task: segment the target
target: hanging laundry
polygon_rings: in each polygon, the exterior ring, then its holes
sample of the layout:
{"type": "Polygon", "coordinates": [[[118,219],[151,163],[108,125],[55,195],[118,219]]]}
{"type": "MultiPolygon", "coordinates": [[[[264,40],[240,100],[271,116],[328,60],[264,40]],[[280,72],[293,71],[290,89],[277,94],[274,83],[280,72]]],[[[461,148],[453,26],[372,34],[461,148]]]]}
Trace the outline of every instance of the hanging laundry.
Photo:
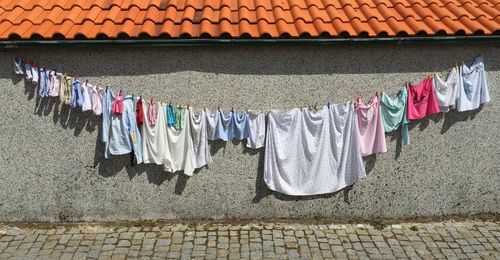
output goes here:
{"type": "Polygon", "coordinates": [[[457,104],[457,110],[460,112],[472,110],[479,108],[480,104],[490,102],[490,98],[485,72],[485,68],[483,58],[480,56],[475,59],[473,64],[469,67],[465,64],[461,66],[461,75],[462,87],[460,88],[460,92],[457,104]]]}
{"type": "Polygon", "coordinates": [[[39,70],[37,66],[33,64],[31,67],[31,69],[32,79],[31,79],[33,83],[37,84],[39,81],[39,70]]]}
{"type": "MultiPolygon", "coordinates": [[[[59,98],[61,103],[64,104],[69,105],[71,104],[72,96],[72,85],[73,79],[65,74],[62,76],[62,80],[60,84],[59,93],[59,98]]],[[[55,84],[53,80],[55,79],[52,79],[52,84],[55,84]]]]}
{"type": "Polygon", "coordinates": [[[183,107],[178,106],[178,107],[175,108],[175,121],[174,128],[177,129],[182,129],[183,125],[184,116],[185,112],[183,107]]]}
{"type": "Polygon", "coordinates": [[[102,114],[103,106],[102,102],[103,100],[103,95],[104,91],[103,89],[96,86],[95,85],[92,89],[92,109],[94,114],[96,115],[100,115],[102,114]]]}
{"type": "Polygon", "coordinates": [[[439,106],[437,100],[433,86],[431,77],[427,77],[417,84],[409,84],[408,88],[407,111],[407,115],[409,120],[416,120],[424,118],[426,116],[435,114],[440,112],[439,106]]]}
{"type": "MultiPolygon", "coordinates": [[[[140,132],[138,130],[135,118],[135,112],[132,96],[127,96],[123,101],[123,109],[121,114],[110,114],[110,108],[105,107],[106,117],[103,117],[103,129],[105,129],[104,125],[107,125],[106,128],[109,132],[102,138],[106,138],[105,143],[105,158],[108,158],[109,154],[116,155],[123,155],[133,152],[137,163],[142,163],[143,159],[141,145],[142,147],[142,141],[140,132]]],[[[114,98],[111,91],[106,94],[106,106],[112,103],[114,98]]]]}
{"type": "Polygon", "coordinates": [[[212,141],[217,139],[216,138],[215,135],[217,127],[219,116],[219,110],[218,110],[214,113],[210,112],[212,111],[207,110],[206,113],[207,128],[207,132],[208,140],[212,141]]]}
{"type": "Polygon", "coordinates": [[[448,112],[450,108],[455,108],[458,99],[459,91],[461,88],[460,72],[458,68],[456,66],[450,70],[447,77],[445,82],[438,74],[435,74],[433,84],[434,89],[438,104],[441,112],[448,112]]]}
{"type": "Polygon", "coordinates": [[[29,61],[25,63],[24,62],[25,68],[25,79],[29,81],[33,80],[32,79],[32,67],[30,63],[30,61],[29,61]]]}
{"type": "Polygon", "coordinates": [[[14,68],[14,73],[18,75],[24,75],[24,73],[22,67],[23,63],[21,59],[17,57],[16,56],[13,60],[14,68]]]}
{"type": "Polygon", "coordinates": [[[151,115],[146,111],[148,111],[146,102],[142,102],[143,109],[143,116],[146,122],[142,126],[143,143],[142,145],[143,159],[144,163],[152,163],[158,165],[162,165],[167,151],[167,137],[165,115],[165,110],[164,106],[160,103],[156,101],[156,105],[158,108],[156,115],[151,115]],[[150,123],[146,123],[150,121],[149,117],[151,116],[157,117],[156,118],[155,122],[157,122],[153,127],[150,123]]]}
{"type": "Polygon", "coordinates": [[[219,139],[225,141],[232,140],[233,138],[234,127],[233,124],[233,112],[229,112],[229,113],[226,117],[223,112],[219,110],[217,114],[218,114],[217,124],[215,130],[214,139],[219,139]]]}
{"type": "Polygon", "coordinates": [[[385,132],[393,132],[401,127],[402,139],[403,144],[409,144],[409,135],[407,113],[407,90],[404,86],[399,92],[396,98],[392,99],[385,93],[383,93],[380,102],[380,109],[381,117],[385,132]]]}
{"type": "Polygon", "coordinates": [[[240,116],[238,112],[233,112],[232,115],[232,119],[233,123],[232,124],[234,128],[233,131],[233,139],[242,140],[249,138],[249,134],[248,113],[244,113],[240,116]]]}
{"type": "Polygon", "coordinates": [[[71,104],[72,108],[75,108],[82,107],[83,103],[83,96],[81,86],[81,82],[78,80],[74,79],[72,82],[72,93],[71,104]]]}
{"type": "Polygon", "coordinates": [[[136,119],[138,126],[142,126],[144,122],[144,115],[142,103],[142,99],[140,98],[138,98],[136,105],[136,119]]]}
{"type": "Polygon", "coordinates": [[[360,149],[363,156],[374,154],[387,152],[385,137],[385,133],[380,113],[380,103],[379,96],[375,95],[370,102],[366,105],[358,98],[355,106],[356,116],[356,131],[360,145],[360,149]]]}
{"type": "Polygon", "coordinates": [[[196,162],[195,153],[191,128],[191,123],[189,109],[179,108],[178,109],[175,114],[182,113],[182,116],[177,117],[180,121],[176,120],[176,124],[180,124],[178,128],[167,127],[167,148],[163,165],[163,170],[174,173],[178,171],[183,171],[185,175],[192,176],[196,167],[196,162]]]}
{"type": "Polygon", "coordinates": [[[151,126],[155,126],[157,122],[157,118],[158,108],[159,104],[153,101],[152,97],[151,99],[147,104],[148,122],[150,125],[151,126]]]}
{"type": "Polygon", "coordinates": [[[253,113],[249,112],[248,115],[249,135],[247,139],[247,144],[245,145],[249,148],[256,149],[260,148],[264,146],[265,136],[265,118],[263,113],[261,112],[257,113],[253,113]]]}
{"type": "Polygon", "coordinates": [[[175,127],[176,123],[176,119],[175,110],[174,105],[173,107],[170,103],[167,107],[167,126],[170,127],[175,127]]]}
{"type": "Polygon", "coordinates": [[[271,111],[268,116],[268,126],[265,149],[264,172],[264,181],[270,189],[284,194],[300,196],[322,194],[334,192],[353,184],[358,180],[366,175],[359,147],[359,142],[355,133],[356,119],[353,103],[326,106],[315,113],[307,109],[295,109],[285,112],[271,111]]]}
{"type": "Polygon", "coordinates": [[[52,71],[50,74],[50,82],[51,82],[48,94],[51,97],[56,97],[60,95],[60,91],[62,74],[55,71],[52,71]]]}
{"type": "Polygon", "coordinates": [[[204,109],[197,118],[193,111],[192,107],[189,107],[189,114],[190,122],[192,130],[192,137],[196,162],[195,168],[200,168],[208,164],[212,164],[212,158],[210,152],[210,148],[208,142],[207,122],[206,113],[204,109]]]}
{"type": "Polygon", "coordinates": [[[82,111],[85,111],[92,110],[92,101],[91,99],[93,86],[91,85],[86,81],[82,86],[82,96],[83,98],[82,111]]]}
{"type": "Polygon", "coordinates": [[[120,90],[115,93],[114,99],[112,103],[112,107],[111,108],[112,114],[121,114],[123,111],[123,103],[124,97],[120,90]]]}
{"type": "Polygon", "coordinates": [[[42,97],[48,97],[49,89],[50,83],[51,85],[50,78],[50,72],[49,70],[45,70],[41,68],[40,69],[40,75],[39,92],[39,96],[42,97]]]}

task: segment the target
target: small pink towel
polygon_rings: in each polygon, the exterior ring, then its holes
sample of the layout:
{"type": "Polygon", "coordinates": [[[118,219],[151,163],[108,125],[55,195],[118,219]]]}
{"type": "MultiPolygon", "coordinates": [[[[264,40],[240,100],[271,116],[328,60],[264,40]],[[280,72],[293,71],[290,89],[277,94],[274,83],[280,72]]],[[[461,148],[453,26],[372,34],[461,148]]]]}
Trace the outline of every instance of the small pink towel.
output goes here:
{"type": "Polygon", "coordinates": [[[433,86],[432,79],[429,77],[424,79],[418,84],[411,84],[408,86],[407,115],[409,120],[416,120],[426,117],[424,116],[435,114],[440,112],[439,105],[436,98],[433,86]]]}
{"type": "Polygon", "coordinates": [[[387,151],[385,136],[380,110],[380,100],[378,94],[372,98],[372,99],[366,106],[359,98],[356,103],[356,131],[357,133],[361,151],[363,156],[379,153],[383,153],[387,151]]]}
{"type": "Polygon", "coordinates": [[[114,100],[112,103],[112,113],[115,114],[122,114],[123,110],[123,103],[124,97],[118,90],[115,94],[114,100]]]}
{"type": "Polygon", "coordinates": [[[151,99],[147,104],[147,109],[148,121],[151,127],[156,125],[158,108],[158,104],[157,104],[151,99]]]}

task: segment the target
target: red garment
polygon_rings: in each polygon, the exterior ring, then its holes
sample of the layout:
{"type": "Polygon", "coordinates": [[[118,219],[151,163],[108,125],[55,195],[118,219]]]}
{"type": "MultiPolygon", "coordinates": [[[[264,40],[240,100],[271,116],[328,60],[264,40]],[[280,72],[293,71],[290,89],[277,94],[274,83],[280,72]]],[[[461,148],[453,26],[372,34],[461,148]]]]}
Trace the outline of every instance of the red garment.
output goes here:
{"type": "Polygon", "coordinates": [[[144,121],[143,109],[142,104],[142,99],[139,98],[136,105],[136,119],[137,125],[142,126],[144,121]]]}
{"type": "Polygon", "coordinates": [[[112,110],[111,110],[113,114],[122,114],[123,110],[123,103],[124,97],[121,93],[121,91],[117,91],[115,94],[114,100],[112,103],[112,110]]]}
{"type": "Polygon", "coordinates": [[[432,82],[432,79],[429,77],[424,79],[418,84],[411,84],[408,86],[407,115],[409,120],[416,120],[426,117],[424,116],[435,114],[440,112],[440,110],[434,90],[432,82]]]}

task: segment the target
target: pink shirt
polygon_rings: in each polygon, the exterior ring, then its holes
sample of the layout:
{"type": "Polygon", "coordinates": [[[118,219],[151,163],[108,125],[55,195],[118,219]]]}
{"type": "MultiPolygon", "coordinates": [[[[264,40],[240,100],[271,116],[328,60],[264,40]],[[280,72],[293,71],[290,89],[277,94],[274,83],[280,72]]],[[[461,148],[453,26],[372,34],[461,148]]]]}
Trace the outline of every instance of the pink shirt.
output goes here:
{"type": "Polygon", "coordinates": [[[385,133],[381,117],[380,108],[380,101],[379,96],[374,96],[370,102],[366,106],[359,98],[356,103],[356,130],[358,137],[361,152],[363,156],[373,154],[386,152],[387,150],[385,138],[385,133]]]}
{"type": "Polygon", "coordinates": [[[147,103],[147,107],[148,121],[150,126],[154,126],[156,125],[156,121],[158,110],[158,104],[153,101],[153,99],[152,99],[147,103]]]}
{"type": "Polygon", "coordinates": [[[410,84],[408,87],[407,115],[409,120],[416,120],[426,117],[424,116],[435,114],[440,112],[439,104],[435,95],[432,80],[430,77],[423,79],[419,84],[410,84]]]}
{"type": "Polygon", "coordinates": [[[95,115],[101,115],[102,113],[102,105],[103,93],[103,89],[95,86],[93,87],[92,96],[92,109],[95,115]]]}
{"type": "Polygon", "coordinates": [[[123,110],[123,103],[124,97],[118,90],[115,94],[114,100],[112,103],[112,113],[115,114],[122,114],[123,110]]]}

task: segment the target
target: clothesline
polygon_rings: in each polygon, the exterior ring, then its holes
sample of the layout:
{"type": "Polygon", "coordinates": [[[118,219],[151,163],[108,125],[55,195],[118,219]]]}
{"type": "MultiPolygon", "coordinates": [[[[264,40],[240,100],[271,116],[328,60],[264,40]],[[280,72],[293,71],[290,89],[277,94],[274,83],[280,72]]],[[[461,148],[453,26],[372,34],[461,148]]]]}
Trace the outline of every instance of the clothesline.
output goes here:
{"type": "Polygon", "coordinates": [[[39,97],[59,97],[60,102],[85,111],[92,110],[94,114],[103,116],[102,139],[105,159],[112,155],[133,154],[136,162],[162,165],[165,171],[173,172],[182,171],[190,177],[196,169],[212,163],[209,141],[247,140],[247,147],[255,149],[265,147],[264,180],[270,189],[290,195],[312,195],[333,192],[352,184],[366,175],[361,156],[387,152],[385,133],[402,129],[403,144],[409,144],[408,122],[441,112],[447,112],[455,108],[460,112],[476,109],[482,104],[490,101],[483,58],[478,55],[471,66],[461,64],[451,68],[445,80],[436,72],[417,83],[406,83],[393,99],[384,92],[376,93],[366,105],[360,97],[343,104],[333,104],[329,102],[323,107],[296,108],[286,111],[273,109],[268,112],[267,132],[264,111],[254,112],[248,111],[241,113],[231,108],[227,114],[218,107],[214,113],[205,107],[197,117],[190,106],[174,106],[170,103],[156,101],[152,98],[148,101],[139,96],[125,95],[121,90],[114,92],[111,87],[101,88],[59,72],[37,67],[35,63],[14,58],[14,71],[38,86],[39,97]]]}
{"type": "MultiPolygon", "coordinates": [[[[70,76],[65,73],[57,72],[57,69],[51,69],[47,66],[41,63],[37,63],[30,59],[24,60],[15,56],[14,61],[14,70],[16,74],[24,75],[27,80],[35,84],[41,84],[40,80],[42,79],[41,75],[42,71],[51,73],[52,71],[56,76],[65,77],[79,81],[77,77],[70,76]]],[[[428,73],[431,78],[439,77],[440,74],[446,74],[458,67],[464,66],[464,61],[455,64],[455,66],[440,72],[436,72],[428,73]]],[[[273,110],[278,110],[271,106],[265,109],[256,110],[254,109],[243,109],[240,111],[253,112],[263,112],[267,114],[273,110]]],[[[102,84],[89,84],[87,79],[85,81],[85,85],[89,85],[96,88],[96,91],[104,91],[105,88],[100,87],[102,84]]],[[[317,104],[313,105],[305,105],[297,106],[301,109],[307,108],[318,111],[317,104]]],[[[50,96],[53,97],[59,96],[57,92],[52,92],[52,94],[44,93],[43,95],[40,91],[39,96],[44,97],[50,96]]],[[[412,83],[411,81],[404,81],[404,87],[412,83]]],[[[175,105],[177,106],[186,108],[190,106],[189,102],[187,105],[175,105]]],[[[172,102],[161,100],[160,103],[165,103],[172,104],[172,102]]],[[[131,96],[140,97],[142,100],[142,95],[131,94],[131,96]]],[[[221,110],[220,105],[217,105],[216,109],[221,110]]],[[[385,91],[380,91],[380,95],[385,94],[385,91]]],[[[228,110],[235,111],[234,106],[228,110]]],[[[482,56],[480,55],[475,58],[482,58],[482,56]]],[[[354,100],[360,99],[359,95],[354,100]]],[[[203,107],[204,111],[209,108],[203,107]]],[[[61,102],[65,104],[69,102],[61,102]]],[[[374,93],[377,95],[378,91],[374,93]]],[[[41,92],[44,89],[40,89],[41,92]]]]}

